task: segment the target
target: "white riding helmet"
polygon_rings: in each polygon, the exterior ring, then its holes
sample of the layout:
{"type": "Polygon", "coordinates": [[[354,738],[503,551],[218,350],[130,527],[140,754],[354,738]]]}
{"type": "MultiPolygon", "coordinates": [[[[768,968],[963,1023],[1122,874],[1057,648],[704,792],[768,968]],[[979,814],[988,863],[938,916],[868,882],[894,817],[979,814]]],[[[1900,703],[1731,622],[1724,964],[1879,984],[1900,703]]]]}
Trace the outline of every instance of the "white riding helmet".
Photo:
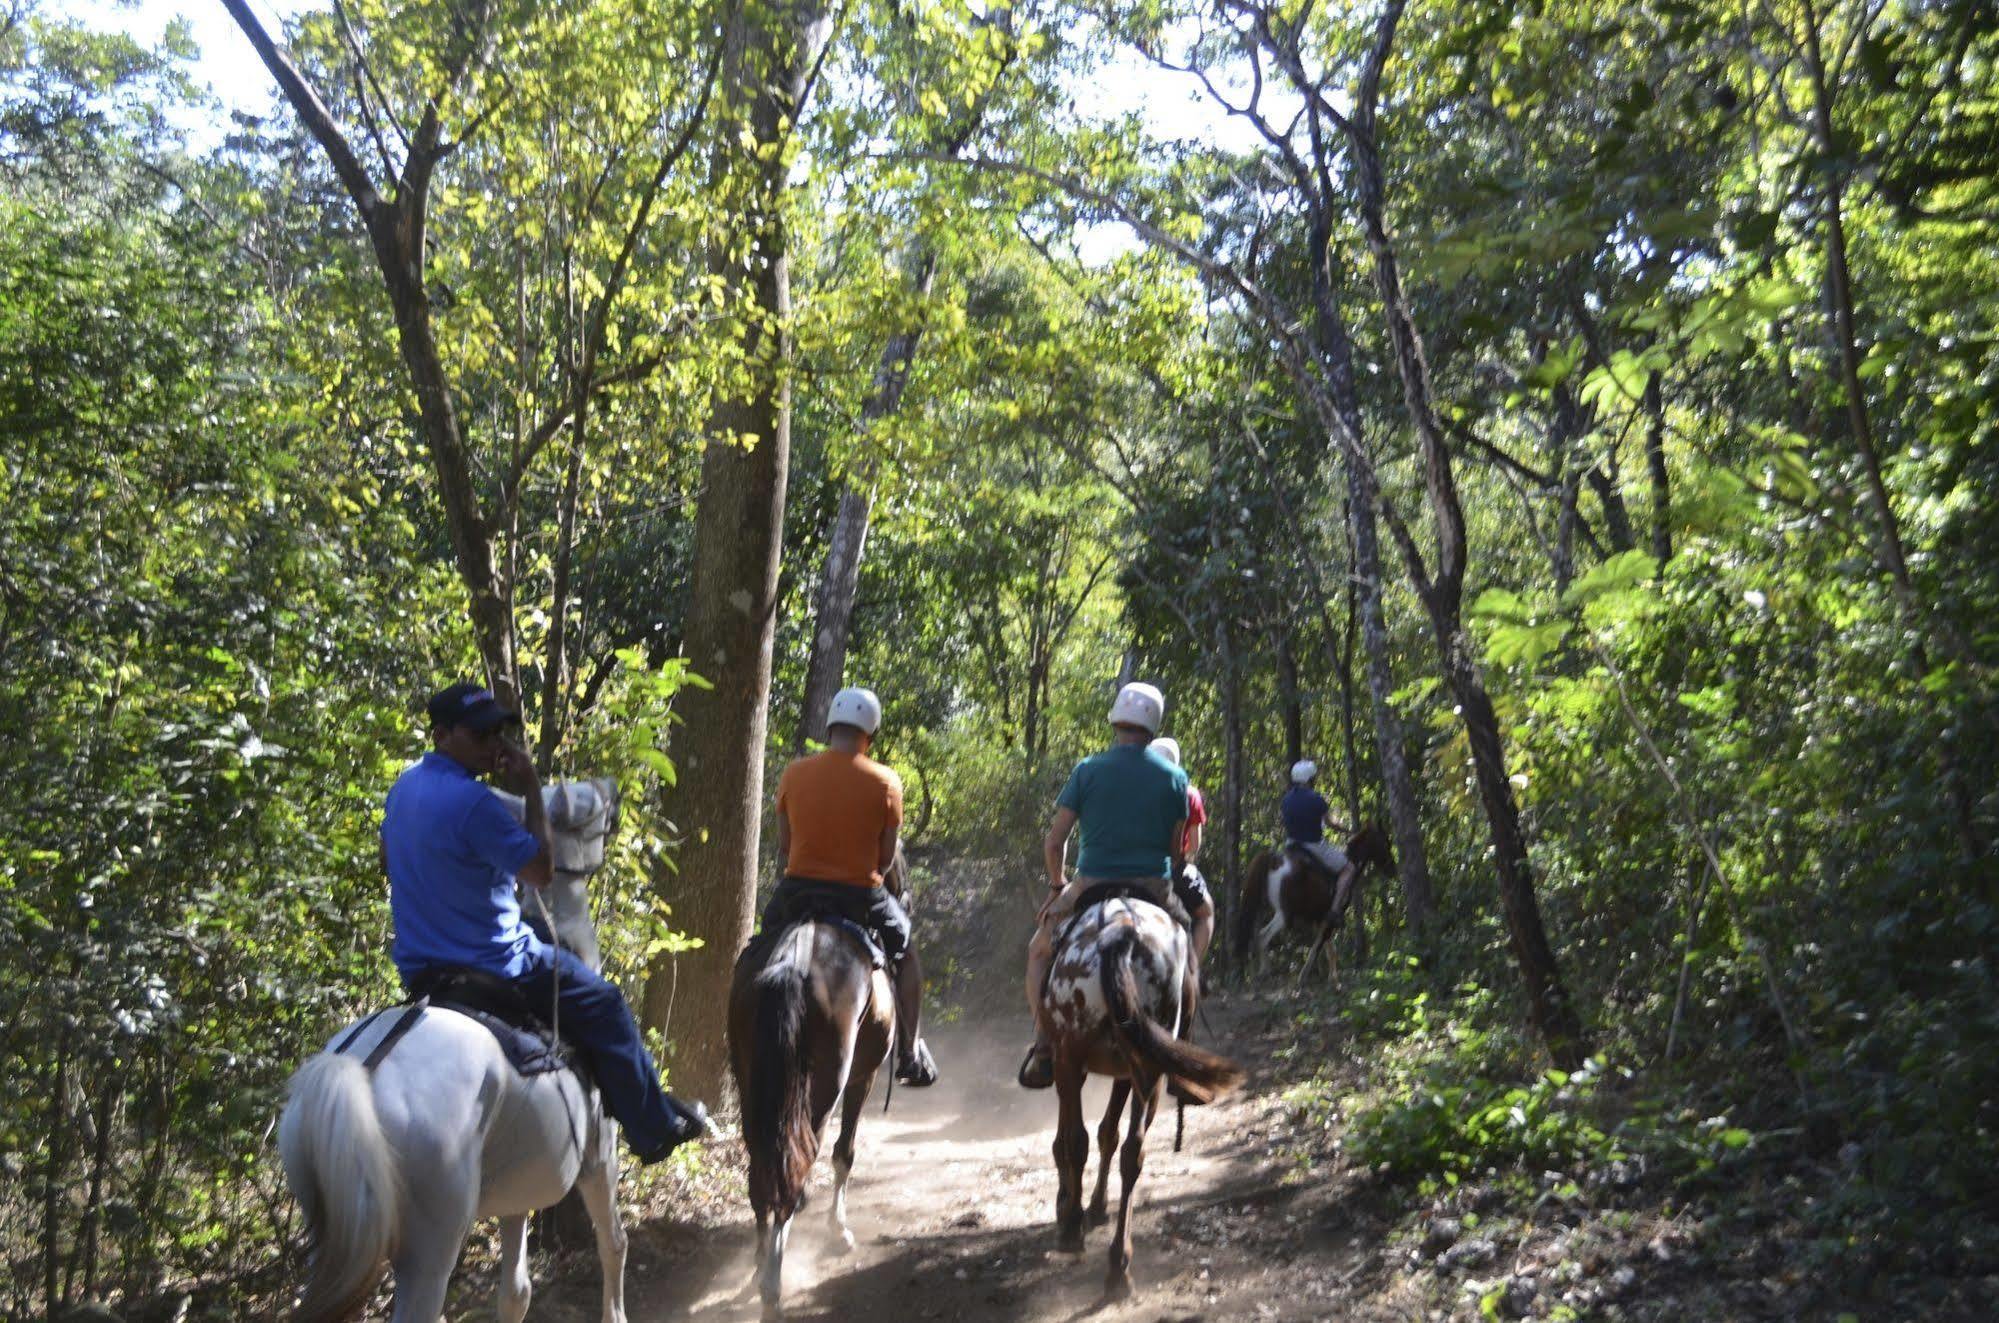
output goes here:
{"type": "Polygon", "coordinates": [[[1159,689],[1152,685],[1139,682],[1125,685],[1118,693],[1108,715],[1109,722],[1114,725],[1134,725],[1156,734],[1163,719],[1165,700],[1159,689]]]}
{"type": "Polygon", "coordinates": [[[827,719],[828,726],[843,724],[856,727],[871,736],[878,730],[882,716],[882,706],[875,692],[863,687],[848,687],[836,692],[829,705],[827,719]]]}
{"type": "Polygon", "coordinates": [[[1159,737],[1152,741],[1149,747],[1176,766],[1182,766],[1182,755],[1179,743],[1171,737],[1159,737]]]}
{"type": "Polygon", "coordinates": [[[1295,762],[1290,771],[1290,776],[1293,783],[1302,785],[1307,783],[1317,776],[1319,770],[1315,762],[1308,759],[1295,762]]]}

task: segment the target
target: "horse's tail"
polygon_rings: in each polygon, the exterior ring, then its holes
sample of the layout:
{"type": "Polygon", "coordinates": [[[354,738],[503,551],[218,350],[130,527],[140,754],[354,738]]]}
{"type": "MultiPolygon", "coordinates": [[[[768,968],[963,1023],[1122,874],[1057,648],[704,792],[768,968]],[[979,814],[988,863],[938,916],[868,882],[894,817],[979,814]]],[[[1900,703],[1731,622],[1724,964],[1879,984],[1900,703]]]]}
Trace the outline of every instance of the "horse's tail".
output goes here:
{"type": "Polygon", "coordinates": [[[806,1179],[817,1156],[819,1137],[811,1118],[809,1092],[811,1072],[804,1045],[809,995],[809,962],[798,957],[795,947],[774,952],[768,964],[751,978],[750,991],[753,1003],[752,1041],[747,1059],[749,1080],[743,1091],[744,1133],[749,1159],[748,1184],[752,1207],[781,1220],[792,1215],[799,1205],[806,1179]]]}
{"type": "Polygon", "coordinates": [[[375,1105],[370,1072],[354,1057],[323,1052],[307,1061],[292,1078],[280,1130],[280,1151],[288,1182],[301,1207],[310,1255],[309,1276],[294,1318],[300,1323],[334,1323],[357,1316],[381,1279],[400,1239],[401,1181],[375,1105]]]}
{"type": "Polygon", "coordinates": [[[1114,933],[1102,953],[1099,969],[1100,983],[1114,1031],[1132,1057],[1174,1082],[1189,1102],[1198,1105],[1212,1102],[1234,1089],[1244,1077],[1238,1064],[1173,1036],[1144,1010],[1132,965],[1138,935],[1128,927],[1114,933]]]}
{"type": "Polygon", "coordinates": [[[1247,956],[1252,939],[1268,901],[1268,876],[1274,864],[1275,857],[1269,850],[1259,854],[1245,870],[1237,906],[1233,939],[1233,950],[1238,967],[1247,956]]]}

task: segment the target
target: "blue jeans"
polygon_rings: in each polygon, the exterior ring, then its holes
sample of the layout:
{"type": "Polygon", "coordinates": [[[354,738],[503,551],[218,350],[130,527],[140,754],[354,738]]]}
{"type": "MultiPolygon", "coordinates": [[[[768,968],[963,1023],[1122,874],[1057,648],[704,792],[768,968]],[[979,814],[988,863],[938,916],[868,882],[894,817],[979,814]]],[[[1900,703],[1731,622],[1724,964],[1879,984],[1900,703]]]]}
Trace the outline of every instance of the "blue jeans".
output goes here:
{"type": "Polygon", "coordinates": [[[552,948],[550,962],[514,980],[534,1005],[547,1006],[553,993],[557,1001],[562,1039],[579,1051],[592,1071],[607,1111],[618,1121],[632,1150],[642,1156],[654,1153],[684,1133],[682,1120],[690,1111],[663,1091],[656,1068],[643,1045],[636,1022],[618,989],[566,949],[552,948]]]}

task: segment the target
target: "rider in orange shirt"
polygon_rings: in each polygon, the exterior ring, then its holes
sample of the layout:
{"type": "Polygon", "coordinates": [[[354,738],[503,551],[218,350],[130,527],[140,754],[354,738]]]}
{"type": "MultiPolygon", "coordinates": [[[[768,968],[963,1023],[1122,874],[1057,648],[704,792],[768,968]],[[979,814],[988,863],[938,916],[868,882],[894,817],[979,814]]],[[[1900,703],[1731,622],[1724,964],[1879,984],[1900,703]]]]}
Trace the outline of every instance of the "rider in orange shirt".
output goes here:
{"type": "Polygon", "coordinates": [[[762,915],[762,931],[772,935],[794,920],[818,910],[837,914],[875,934],[887,959],[895,987],[897,1031],[896,1081],[916,1088],[936,1083],[937,1068],[920,1036],[922,977],[906,909],[882,884],[895,859],[903,808],[902,785],[895,772],[867,757],[882,716],[881,702],[870,689],[849,687],[835,694],[828,711],[827,749],[790,763],[781,776],[777,793],[777,858],[780,880],[762,915]]]}

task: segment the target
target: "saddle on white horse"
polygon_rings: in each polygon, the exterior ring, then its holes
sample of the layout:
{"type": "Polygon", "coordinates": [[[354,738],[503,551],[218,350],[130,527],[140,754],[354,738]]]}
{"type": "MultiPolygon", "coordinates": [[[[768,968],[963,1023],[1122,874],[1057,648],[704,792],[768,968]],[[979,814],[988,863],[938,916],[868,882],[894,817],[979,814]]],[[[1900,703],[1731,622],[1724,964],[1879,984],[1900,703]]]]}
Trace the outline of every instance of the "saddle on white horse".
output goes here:
{"type": "Polygon", "coordinates": [[[517,984],[487,971],[461,966],[442,966],[424,970],[411,980],[409,991],[411,1003],[455,1011],[477,1022],[491,1033],[518,1073],[525,1077],[571,1068],[588,1082],[590,1076],[579,1054],[559,1036],[555,1027],[559,1019],[553,1007],[535,1008],[517,984]]]}

